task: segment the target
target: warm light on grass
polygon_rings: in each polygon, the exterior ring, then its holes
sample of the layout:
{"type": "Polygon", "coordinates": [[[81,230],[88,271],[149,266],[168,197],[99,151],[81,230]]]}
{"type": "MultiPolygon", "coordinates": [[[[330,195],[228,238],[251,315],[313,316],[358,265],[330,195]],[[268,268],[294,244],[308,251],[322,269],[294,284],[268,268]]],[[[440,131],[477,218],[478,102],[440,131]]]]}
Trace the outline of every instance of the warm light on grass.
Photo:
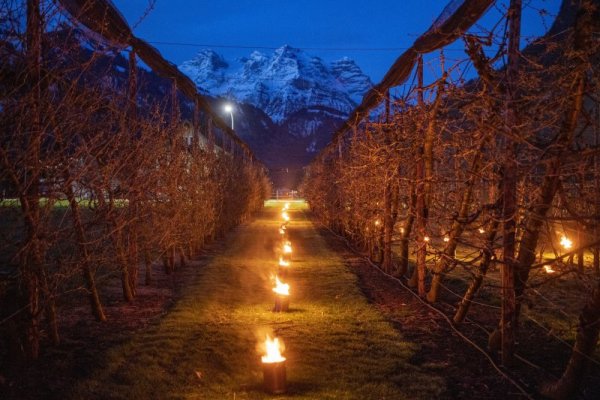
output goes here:
{"type": "MultiPolygon", "coordinates": [[[[68,398],[107,398],[118,400],[147,399],[232,399],[235,392],[238,399],[263,400],[274,398],[264,392],[260,368],[262,352],[257,346],[265,341],[265,328],[285,341],[284,355],[290,363],[288,394],[295,400],[336,399],[355,400],[378,399],[408,399],[421,400],[437,398],[446,390],[443,370],[413,363],[420,345],[403,337],[363,295],[356,277],[307,220],[300,217],[294,226],[298,233],[297,246],[303,247],[303,261],[294,265],[293,282],[294,307],[288,313],[274,313],[270,277],[264,274],[264,266],[274,263],[272,248],[256,246],[257,238],[274,234],[282,204],[273,201],[255,221],[234,232],[226,241],[223,251],[201,268],[192,268],[193,273],[167,313],[134,335],[122,339],[109,350],[93,349],[94,362],[90,363],[85,376],[76,381],[68,398]],[[201,371],[203,379],[199,380],[193,371],[201,371]]],[[[298,202],[291,202],[294,211],[304,206],[298,202]]],[[[406,311],[402,308],[396,317],[401,319],[406,311]]]]}

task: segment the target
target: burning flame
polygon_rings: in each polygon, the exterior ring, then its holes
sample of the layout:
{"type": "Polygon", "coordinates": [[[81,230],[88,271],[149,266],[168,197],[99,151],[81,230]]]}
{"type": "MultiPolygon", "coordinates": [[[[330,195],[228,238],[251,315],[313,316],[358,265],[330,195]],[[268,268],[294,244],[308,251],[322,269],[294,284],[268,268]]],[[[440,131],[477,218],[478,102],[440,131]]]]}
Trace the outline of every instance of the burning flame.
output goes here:
{"type": "Polygon", "coordinates": [[[375,226],[379,226],[380,225],[380,221],[379,220],[375,220],[374,222],[375,226]]]}
{"type": "Polygon", "coordinates": [[[483,228],[479,228],[478,230],[480,234],[486,233],[485,232],[485,230],[483,228]]]}
{"type": "Polygon", "coordinates": [[[277,276],[275,277],[276,285],[272,290],[276,293],[280,295],[289,295],[289,284],[282,283],[277,276]]]}
{"type": "Polygon", "coordinates": [[[283,228],[279,228],[279,233],[280,235],[284,235],[286,230],[283,228]]]}
{"type": "Polygon", "coordinates": [[[290,218],[287,212],[285,211],[283,211],[281,215],[282,215],[283,220],[287,222],[291,219],[290,218]]]}
{"type": "Polygon", "coordinates": [[[551,274],[555,273],[555,270],[549,265],[544,265],[544,269],[546,273],[551,274]]]}
{"type": "Polygon", "coordinates": [[[284,267],[288,267],[290,264],[290,262],[283,259],[283,257],[280,257],[279,260],[279,266],[284,267]]]}
{"type": "Polygon", "coordinates": [[[288,210],[290,206],[290,203],[288,202],[286,202],[284,206],[284,210],[288,210]]]}
{"type": "Polygon", "coordinates": [[[447,236],[444,236],[443,241],[445,242],[449,242],[450,240],[451,239],[447,236]]]}
{"type": "Polygon", "coordinates": [[[422,239],[426,242],[429,242],[430,241],[430,237],[428,236],[426,236],[422,239]]]}
{"type": "Polygon", "coordinates": [[[563,248],[568,250],[568,249],[572,248],[573,243],[572,240],[571,240],[564,235],[563,235],[560,241],[560,243],[563,248]]]}
{"type": "Polygon", "coordinates": [[[266,352],[266,356],[265,354],[261,359],[263,363],[275,363],[282,362],[287,359],[281,355],[280,343],[278,338],[271,339],[271,338],[268,334],[265,341],[266,352]]]}
{"type": "Polygon", "coordinates": [[[283,246],[283,252],[286,254],[290,254],[292,253],[292,249],[291,242],[287,241],[283,246]]]}

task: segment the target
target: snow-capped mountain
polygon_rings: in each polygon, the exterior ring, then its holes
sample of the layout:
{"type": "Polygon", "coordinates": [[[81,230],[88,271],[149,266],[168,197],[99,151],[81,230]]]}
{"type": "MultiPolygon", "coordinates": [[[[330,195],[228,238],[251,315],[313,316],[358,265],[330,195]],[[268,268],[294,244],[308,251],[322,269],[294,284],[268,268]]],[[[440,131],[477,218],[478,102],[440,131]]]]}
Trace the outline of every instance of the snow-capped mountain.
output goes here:
{"type": "Polygon", "coordinates": [[[183,63],[179,68],[191,78],[202,91],[213,96],[227,97],[241,103],[250,104],[264,111],[276,125],[282,126],[291,115],[295,116],[295,121],[287,127],[292,135],[305,138],[316,134],[321,124],[322,117],[344,120],[360,101],[365,92],[372,86],[372,82],[351,59],[345,58],[328,64],[321,59],[307,54],[301,50],[286,45],[269,54],[256,51],[246,57],[230,62],[212,50],[202,50],[193,59],[183,63]],[[298,112],[304,112],[308,118],[305,125],[298,120],[298,112]]]}

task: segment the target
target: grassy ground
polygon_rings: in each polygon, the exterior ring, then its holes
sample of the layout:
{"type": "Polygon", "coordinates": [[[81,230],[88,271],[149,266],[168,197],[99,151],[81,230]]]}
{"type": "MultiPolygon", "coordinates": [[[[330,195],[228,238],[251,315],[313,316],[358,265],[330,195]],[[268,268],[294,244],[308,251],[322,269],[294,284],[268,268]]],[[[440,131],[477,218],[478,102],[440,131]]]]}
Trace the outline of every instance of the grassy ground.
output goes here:
{"type": "Polygon", "coordinates": [[[287,279],[291,286],[290,313],[272,313],[271,275],[276,271],[276,256],[280,203],[269,202],[264,213],[252,223],[241,227],[229,237],[225,252],[215,257],[184,290],[180,299],[165,317],[120,346],[109,351],[101,365],[94,365],[90,376],[76,383],[65,398],[158,399],[253,399],[276,398],[311,399],[429,399],[438,397],[445,389],[440,370],[428,370],[410,363],[419,350],[418,345],[405,340],[364,297],[357,284],[357,277],[346,269],[342,261],[326,244],[302,212],[303,202],[292,203],[290,237],[294,247],[292,270],[287,279]],[[274,333],[285,342],[289,390],[286,395],[272,396],[263,393],[260,354],[256,348],[268,331],[274,333]]]}

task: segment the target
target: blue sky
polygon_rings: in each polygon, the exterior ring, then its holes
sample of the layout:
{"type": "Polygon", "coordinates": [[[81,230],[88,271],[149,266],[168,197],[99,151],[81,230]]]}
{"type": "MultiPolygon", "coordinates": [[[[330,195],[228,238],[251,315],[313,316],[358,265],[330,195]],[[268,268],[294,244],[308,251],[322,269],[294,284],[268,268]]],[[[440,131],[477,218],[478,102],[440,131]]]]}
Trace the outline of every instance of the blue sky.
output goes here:
{"type": "MultiPolygon", "coordinates": [[[[154,8],[139,22],[148,7],[150,0],[112,0],[133,27],[137,36],[154,44],[166,58],[177,64],[192,58],[201,48],[211,48],[229,60],[250,54],[253,49],[268,48],[261,50],[267,53],[285,44],[304,49],[308,53],[330,61],[347,56],[355,60],[374,82],[379,81],[404,48],[409,47],[418,35],[426,31],[448,2],[429,0],[384,0],[371,2],[352,0],[341,1],[329,0],[186,0],[156,0],[154,8]],[[181,44],[177,45],[163,44],[167,42],[181,44]],[[201,47],[190,44],[207,45],[201,47]]],[[[560,0],[524,0],[524,11],[522,32],[526,39],[543,34],[551,24],[560,5],[560,0]]],[[[474,30],[481,31],[494,25],[507,4],[507,0],[497,2],[474,30]]],[[[460,50],[461,42],[449,46],[446,53],[450,63],[452,59],[465,57],[460,50]]]]}

